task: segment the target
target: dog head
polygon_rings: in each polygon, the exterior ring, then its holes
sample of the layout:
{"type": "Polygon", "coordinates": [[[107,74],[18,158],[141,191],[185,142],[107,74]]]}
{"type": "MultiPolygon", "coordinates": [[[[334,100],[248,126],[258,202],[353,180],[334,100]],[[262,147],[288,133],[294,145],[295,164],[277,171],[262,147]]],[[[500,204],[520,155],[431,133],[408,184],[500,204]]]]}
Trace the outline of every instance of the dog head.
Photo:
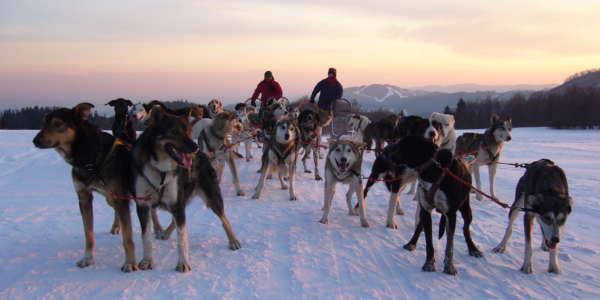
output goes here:
{"type": "Polygon", "coordinates": [[[202,107],[198,105],[193,105],[195,106],[190,107],[188,113],[188,121],[191,123],[193,123],[204,118],[205,114],[205,112],[204,107],[202,107]]]}
{"type": "Polygon", "coordinates": [[[362,159],[361,154],[360,145],[349,141],[339,140],[335,140],[331,139],[329,143],[329,150],[327,158],[332,166],[340,173],[345,173],[353,169],[356,170],[358,164],[358,172],[360,172],[360,163],[362,159]]]}
{"type": "Polygon", "coordinates": [[[297,119],[299,127],[304,130],[316,130],[316,129],[318,125],[318,116],[316,112],[312,110],[305,110],[301,112],[300,113],[297,119]]]}
{"type": "Polygon", "coordinates": [[[430,120],[435,121],[437,121],[440,125],[439,131],[442,140],[447,140],[445,139],[450,138],[450,132],[454,130],[455,120],[453,115],[439,113],[437,112],[433,112],[430,117],[430,120]]]}
{"type": "Polygon", "coordinates": [[[511,141],[512,137],[511,135],[512,127],[512,120],[509,116],[505,120],[501,120],[497,114],[492,114],[490,121],[490,129],[492,132],[495,139],[498,143],[511,141]]]}
{"type": "Polygon", "coordinates": [[[132,106],[129,113],[132,116],[137,120],[141,120],[145,118],[146,118],[147,114],[146,108],[145,108],[143,103],[139,102],[137,103],[132,105],[132,106]]]}
{"type": "Polygon", "coordinates": [[[69,149],[75,140],[77,131],[83,126],[84,121],[88,119],[90,113],[94,105],[90,103],[80,103],[71,109],[65,108],[61,108],[53,111],[45,116],[42,121],[42,126],[40,130],[33,140],[33,143],[37,148],[44,149],[54,148],[69,149]]]}
{"type": "Polygon", "coordinates": [[[115,115],[118,116],[126,115],[128,111],[130,106],[133,106],[133,103],[129,100],[123,98],[119,98],[110,101],[104,105],[108,105],[114,108],[115,112],[115,115]]]}
{"type": "Polygon", "coordinates": [[[436,128],[441,126],[438,121],[433,121],[417,116],[410,116],[401,118],[396,129],[397,134],[395,135],[399,138],[404,138],[408,136],[420,136],[426,139],[439,145],[440,141],[440,134],[436,128]]]}
{"type": "Polygon", "coordinates": [[[229,134],[235,131],[243,131],[243,126],[239,119],[238,119],[237,115],[232,112],[228,111],[224,111],[214,116],[213,123],[216,129],[225,135],[229,134]]]}
{"type": "Polygon", "coordinates": [[[288,116],[289,112],[287,108],[282,102],[276,101],[270,105],[268,109],[272,112],[275,119],[275,120],[279,120],[288,116]]]}
{"type": "Polygon", "coordinates": [[[288,144],[293,142],[297,140],[298,134],[298,129],[294,120],[290,118],[285,118],[276,122],[275,131],[275,141],[279,144],[288,144]]]}
{"type": "Polygon", "coordinates": [[[334,112],[325,110],[318,108],[317,107],[318,127],[324,127],[328,125],[333,119],[333,113],[334,112]]]}
{"type": "Polygon", "coordinates": [[[191,138],[191,128],[186,116],[178,117],[165,112],[161,107],[153,107],[150,111],[146,129],[140,138],[141,142],[146,145],[156,161],[161,165],[163,161],[168,160],[172,163],[166,163],[173,169],[178,165],[188,168],[191,167],[192,161],[191,154],[198,150],[198,146],[191,138]]]}
{"type": "Polygon", "coordinates": [[[548,248],[555,249],[561,238],[564,225],[572,209],[572,200],[568,195],[556,194],[543,194],[538,194],[528,196],[528,201],[530,208],[523,209],[534,214],[534,215],[540,225],[543,235],[544,242],[548,248]]]}
{"type": "Polygon", "coordinates": [[[208,104],[208,108],[211,115],[215,115],[220,113],[223,111],[222,104],[221,100],[217,98],[213,98],[208,104]]]}

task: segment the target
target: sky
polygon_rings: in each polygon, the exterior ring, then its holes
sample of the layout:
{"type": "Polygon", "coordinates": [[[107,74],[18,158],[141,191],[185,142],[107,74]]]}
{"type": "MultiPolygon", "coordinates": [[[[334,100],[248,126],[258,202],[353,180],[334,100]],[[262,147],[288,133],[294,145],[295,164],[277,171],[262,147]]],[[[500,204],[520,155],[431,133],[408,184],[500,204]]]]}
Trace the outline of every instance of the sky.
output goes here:
{"type": "Polygon", "coordinates": [[[271,70],[283,88],[285,97],[293,98],[309,94],[317,81],[325,77],[328,67],[337,67],[339,79],[345,87],[376,83],[385,83],[405,87],[474,83],[491,85],[528,84],[559,84],[572,73],[597,67],[600,60],[600,17],[600,0],[548,1],[453,1],[431,0],[426,1],[334,0],[325,1],[239,0],[217,1],[186,0],[66,1],[0,0],[0,107],[30,105],[66,105],[83,101],[101,103],[121,96],[136,101],[186,99],[202,103],[217,97],[230,104],[249,97],[266,70],[271,70]]]}

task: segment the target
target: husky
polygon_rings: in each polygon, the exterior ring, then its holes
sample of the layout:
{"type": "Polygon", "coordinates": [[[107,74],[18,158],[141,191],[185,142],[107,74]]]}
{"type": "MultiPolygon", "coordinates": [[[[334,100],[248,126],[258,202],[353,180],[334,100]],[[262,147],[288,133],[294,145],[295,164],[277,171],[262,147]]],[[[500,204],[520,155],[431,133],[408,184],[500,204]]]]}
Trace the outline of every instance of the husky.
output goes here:
{"type": "Polygon", "coordinates": [[[315,181],[323,180],[319,174],[319,163],[318,148],[319,148],[317,131],[319,122],[319,115],[314,110],[306,109],[301,112],[297,120],[300,133],[300,137],[299,142],[300,146],[304,151],[302,162],[305,173],[312,173],[307,167],[306,161],[312,152],[313,153],[315,181]]]}
{"type": "Polygon", "coordinates": [[[561,273],[558,261],[558,245],[562,237],[563,228],[572,209],[572,199],[569,195],[567,179],[562,169],[549,159],[541,159],[528,165],[527,170],[518,182],[516,190],[515,201],[512,205],[509,212],[509,222],[503,238],[499,245],[492,250],[497,253],[504,253],[512,232],[512,228],[519,214],[520,210],[524,210],[525,256],[524,261],[520,270],[524,273],[529,274],[533,272],[532,261],[532,233],[535,219],[539,223],[543,237],[541,248],[545,251],[549,251],[549,264],[548,273],[561,273]]]}
{"type": "Polygon", "coordinates": [[[186,223],[185,207],[189,204],[193,196],[200,196],[206,204],[220,219],[229,241],[229,248],[234,251],[241,247],[224,212],[223,200],[214,169],[211,165],[207,156],[202,153],[196,153],[198,146],[190,137],[191,128],[186,118],[174,116],[164,112],[161,107],[151,109],[148,125],[135,144],[132,151],[133,156],[134,194],[137,198],[147,198],[135,200],[142,233],[143,251],[143,258],[138,264],[140,269],[145,270],[154,268],[152,245],[149,227],[150,208],[157,206],[169,211],[173,216],[176,222],[177,232],[178,261],[175,269],[179,272],[190,272],[188,233],[186,223]]]}
{"type": "Polygon", "coordinates": [[[254,194],[251,198],[255,199],[259,199],[264,187],[265,180],[270,171],[277,170],[282,189],[288,189],[288,185],[284,181],[284,177],[289,175],[289,194],[290,200],[297,200],[295,189],[296,165],[298,153],[298,143],[299,135],[297,126],[292,118],[286,118],[277,121],[273,134],[265,143],[263,150],[260,173],[260,178],[254,194]]]}
{"type": "Polygon", "coordinates": [[[129,116],[128,112],[128,108],[134,104],[129,100],[120,98],[109,101],[109,102],[105,104],[110,106],[114,108],[115,114],[114,121],[112,126],[112,130],[113,136],[130,145],[132,145],[136,138],[136,132],[132,121],[129,116]]]}
{"type": "Polygon", "coordinates": [[[224,111],[214,116],[214,119],[204,119],[198,122],[198,125],[193,127],[192,138],[197,138],[200,150],[209,156],[213,158],[213,165],[217,171],[218,177],[218,181],[221,182],[225,164],[227,164],[231,172],[236,190],[238,196],[246,196],[241,187],[235,162],[235,158],[242,158],[239,154],[232,149],[228,148],[230,143],[229,138],[233,132],[241,132],[243,128],[234,113],[228,111],[224,111]]]}
{"type": "Polygon", "coordinates": [[[208,111],[206,107],[202,105],[193,105],[189,107],[177,109],[173,110],[169,108],[163,103],[157,100],[153,100],[148,103],[139,103],[132,106],[131,113],[135,118],[143,124],[147,122],[149,115],[150,110],[155,106],[159,106],[166,112],[173,115],[180,116],[186,116],[188,120],[192,126],[197,122],[202,119],[208,117],[208,111]]]}
{"type": "Polygon", "coordinates": [[[470,227],[472,220],[472,213],[469,198],[469,187],[456,181],[453,177],[446,175],[445,168],[464,181],[470,183],[471,176],[467,168],[460,160],[453,158],[453,153],[446,149],[438,149],[437,145],[421,137],[407,137],[400,142],[403,146],[419,150],[418,160],[397,157],[394,161],[398,164],[418,163],[417,171],[419,180],[419,190],[417,195],[418,203],[419,219],[413,235],[408,243],[403,248],[412,252],[415,248],[421,231],[425,230],[426,242],[426,261],[421,270],[428,272],[435,272],[435,257],[432,236],[432,218],[431,213],[434,209],[442,214],[439,226],[439,239],[446,233],[446,243],[444,263],[444,273],[452,275],[457,274],[453,261],[454,235],[458,210],[461,214],[463,219],[463,233],[470,256],[479,258],[484,256],[471,238],[470,227]]]}
{"type": "Polygon", "coordinates": [[[223,106],[221,100],[217,98],[213,98],[215,99],[210,100],[208,104],[208,111],[209,115],[211,118],[215,118],[218,114],[224,111],[223,108],[223,106]]]}
{"type": "MultiPolygon", "coordinates": [[[[511,141],[512,119],[509,117],[502,121],[497,114],[492,114],[490,121],[490,126],[483,134],[475,133],[465,133],[458,138],[456,142],[456,149],[455,156],[465,159],[470,156],[474,157],[474,161],[470,163],[474,175],[477,189],[481,189],[480,166],[487,165],[488,167],[490,191],[491,196],[495,198],[495,177],[497,166],[504,143],[511,141]]],[[[482,195],[476,194],[476,199],[482,201],[482,195]]]]}
{"type": "Polygon", "coordinates": [[[364,137],[365,131],[367,127],[371,122],[371,120],[366,116],[357,114],[353,114],[351,118],[348,121],[348,126],[351,130],[352,134],[352,139],[357,142],[361,143],[364,141],[364,137]]]}
{"type": "Polygon", "coordinates": [[[376,157],[382,153],[384,146],[384,142],[390,144],[397,140],[396,133],[396,128],[401,118],[395,114],[391,114],[377,121],[371,123],[367,125],[364,131],[363,136],[363,140],[369,152],[372,148],[373,140],[375,143],[375,151],[376,157]]]}
{"type": "Polygon", "coordinates": [[[247,105],[244,103],[238,103],[235,107],[235,113],[243,128],[243,130],[239,131],[233,136],[233,140],[237,141],[241,141],[243,140],[245,152],[245,157],[247,162],[251,161],[253,158],[251,147],[254,140],[253,136],[256,136],[256,130],[250,120],[249,115],[257,112],[254,106],[247,105]]]}
{"type": "Polygon", "coordinates": [[[357,144],[351,140],[335,140],[331,139],[329,142],[329,150],[326,157],[325,172],[325,182],[324,197],[323,216],[320,222],[327,225],[329,221],[329,216],[337,183],[342,183],[350,186],[346,194],[346,199],[349,212],[349,215],[357,215],[352,203],[352,196],[356,194],[359,202],[358,213],[360,217],[362,227],[370,227],[366,214],[366,208],[364,200],[362,183],[360,175],[361,171],[363,150],[361,148],[363,144],[357,144]]]}
{"type": "Polygon", "coordinates": [[[72,168],[71,172],[73,184],[78,197],[85,238],[85,248],[83,257],[75,264],[82,268],[95,264],[94,253],[95,244],[93,222],[92,192],[97,192],[103,195],[110,206],[114,209],[115,217],[111,231],[114,235],[121,231],[125,256],[125,262],[120,269],[124,272],[137,271],[134,244],[132,238],[132,230],[129,204],[129,200],[117,199],[119,196],[125,199],[131,195],[131,153],[124,144],[120,142],[111,135],[103,132],[87,121],[89,113],[94,106],[89,103],[80,103],[71,109],[65,108],[57,109],[45,116],[40,130],[33,140],[33,144],[40,149],[55,149],[72,168]],[[92,160],[92,168],[83,165],[92,160]]]}

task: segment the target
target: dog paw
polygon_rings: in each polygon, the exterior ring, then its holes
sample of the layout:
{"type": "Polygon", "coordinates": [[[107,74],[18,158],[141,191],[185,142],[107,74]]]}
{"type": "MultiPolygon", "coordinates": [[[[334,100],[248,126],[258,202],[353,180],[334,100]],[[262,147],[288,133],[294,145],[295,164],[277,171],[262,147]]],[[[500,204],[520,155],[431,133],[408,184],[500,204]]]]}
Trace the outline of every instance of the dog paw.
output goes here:
{"type": "Polygon", "coordinates": [[[311,174],[313,172],[310,170],[304,170],[305,173],[311,174]]]}
{"type": "Polygon", "coordinates": [[[444,266],[444,270],[443,272],[450,275],[456,275],[457,273],[456,269],[454,265],[455,264],[447,264],[444,266]]]}
{"type": "Polygon", "coordinates": [[[319,222],[326,225],[330,223],[329,222],[327,218],[322,218],[319,222]]]}
{"type": "Polygon", "coordinates": [[[178,273],[179,272],[183,273],[191,271],[191,266],[186,262],[181,262],[179,263],[178,263],[175,269],[178,273]]]}
{"type": "Polygon", "coordinates": [[[318,181],[322,180],[322,177],[320,175],[316,174],[315,176],[315,180],[318,181]]]}
{"type": "Polygon", "coordinates": [[[121,267],[121,271],[127,273],[131,272],[138,271],[138,266],[134,263],[127,263],[127,262],[121,267]]]}
{"type": "Polygon", "coordinates": [[[77,266],[81,268],[84,268],[89,266],[95,263],[94,258],[92,257],[85,257],[80,260],[76,262],[77,266]]]}
{"type": "Polygon", "coordinates": [[[260,197],[260,195],[258,194],[254,194],[252,197],[252,199],[258,200],[260,197]]]}
{"type": "Polygon", "coordinates": [[[245,192],[240,190],[241,191],[237,191],[237,196],[244,197],[246,196],[246,193],[245,192]]]}
{"type": "Polygon", "coordinates": [[[506,246],[501,244],[491,250],[495,253],[505,253],[506,249],[506,246]]]}
{"type": "Polygon", "coordinates": [[[366,220],[361,220],[361,226],[364,228],[368,228],[370,227],[370,223],[366,220]]]}
{"type": "Polygon", "coordinates": [[[416,249],[416,245],[414,244],[408,243],[406,244],[402,247],[406,250],[410,251],[414,251],[416,249]]]}
{"type": "Polygon", "coordinates": [[[435,265],[433,261],[427,261],[422,267],[422,271],[427,272],[435,272],[436,270],[435,265]]]}
{"type": "MultiPolygon", "coordinates": [[[[351,216],[359,216],[359,214],[356,209],[351,209],[348,214],[351,216]]],[[[324,210],[324,209],[325,208],[321,209],[324,210]]]]}
{"type": "Polygon", "coordinates": [[[476,198],[478,201],[482,201],[483,199],[482,195],[478,193],[476,194],[476,198]]]}
{"type": "Polygon", "coordinates": [[[527,264],[529,265],[523,265],[520,269],[520,271],[526,274],[531,274],[533,272],[533,268],[531,264],[527,264]]]}
{"type": "Polygon", "coordinates": [[[551,273],[557,274],[561,274],[561,272],[560,267],[556,266],[550,265],[548,269],[548,272],[551,273]]]}
{"type": "Polygon", "coordinates": [[[395,223],[387,223],[386,227],[392,229],[397,230],[398,228],[397,224],[395,223]]]}
{"type": "Polygon", "coordinates": [[[283,190],[287,190],[288,189],[288,185],[285,185],[285,184],[281,186],[282,191],[283,190]]]}
{"type": "Polygon", "coordinates": [[[120,227],[113,227],[112,229],[111,227],[110,234],[115,235],[119,235],[120,233],[120,227]]]}
{"type": "Polygon", "coordinates": [[[397,208],[396,213],[398,215],[405,215],[405,213],[401,208],[397,208]]]}
{"type": "Polygon", "coordinates": [[[294,201],[298,200],[297,196],[295,195],[291,196],[290,197],[290,201],[294,201]]]}
{"type": "Polygon", "coordinates": [[[241,243],[236,239],[229,241],[229,249],[233,251],[241,249],[241,243]]]}
{"type": "Polygon", "coordinates": [[[469,255],[473,257],[480,258],[484,256],[482,252],[477,249],[471,249],[473,250],[469,250],[469,255]]]}
{"type": "Polygon", "coordinates": [[[157,240],[167,240],[171,237],[170,236],[167,232],[163,230],[159,230],[154,232],[154,235],[157,240]]]}
{"type": "Polygon", "coordinates": [[[142,270],[149,270],[153,269],[153,263],[152,259],[148,259],[144,258],[138,264],[139,269],[142,270]]]}
{"type": "Polygon", "coordinates": [[[270,174],[266,176],[267,181],[268,180],[271,180],[272,179],[272,175],[270,174]]]}

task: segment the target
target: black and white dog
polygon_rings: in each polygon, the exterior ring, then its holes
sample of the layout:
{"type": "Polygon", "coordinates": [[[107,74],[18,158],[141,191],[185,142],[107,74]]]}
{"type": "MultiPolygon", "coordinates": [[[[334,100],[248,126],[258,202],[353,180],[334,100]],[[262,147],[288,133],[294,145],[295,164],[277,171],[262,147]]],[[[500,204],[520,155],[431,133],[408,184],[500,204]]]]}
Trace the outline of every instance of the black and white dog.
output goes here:
{"type": "Polygon", "coordinates": [[[186,223],[185,207],[190,203],[193,196],[200,196],[206,204],[220,219],[229,240],[229,248],[235,250],[241,247],[224,213],[223,201],[217,180],[216,173],[207,156],[202,153],[196,153],[198,146],[190,137],[191,129],[186,117],[178,117],[164,112],[162,108],[156,107],[151,110],[147,127],[133,147],[134,195],[138,198],[146,198],[136,200],[138,217],[141,225],[143,246],[143,258],[138,265],[141,270],[152,269],[154,265],[150,227],[150,209],[157,206],[167,210],[172,214],[176,222],[177,230],[178,261],[175,269],[180,272],[190,271],[188,233],[186,223]]]}
{"type": "Polygon", "coordinates": [[[326,157],[325,174],[324,204],[323,209],[323,216],[320,222],[327,225],[329,221],[329,216],[335,192],[336,184],[341,183],[349,185],[349,188],[346,194],[346,199],[349,211],[349,215],[357,215],[352,203],[352,195],[357,195],[359,205],[358,210],[360,217],[362,227],[371,227],[367,219],[361,178],[362,154],[361,144],[356,144],[352,139],[344,140],[335,140],[331,139],[329,142],[329,150],[326,157]]]}
{"type": "Polygon", "coordinates": [[[128,112],[130,106],[133,106],[133,103],[129,100],[120,98],[109,101],[109,102],[105,104],[110,106],[114,108],[115,113],[114,120],[112,127],[112,132],[115,137],[130,145],[132,145],[136,139],[136,132],[132,121],[129,116],[128,112]]]}
{"type": "Polygon", "coordinates": [[[509,214],[509,223],[502,241],[493,251],[499,253],[503,253],[512,233],[512,228],[519,214],[520,210],[524,210],[525,255],[521,271],[528,274],[533,272],[532,261],[532,233],[535,219],[539,224],[543,235],[542,249],[550,252],[548,273],[560,273],[560,269],[557,256],[559,243],[561,239],[564,226],[572,208],[572,200],[569,195],[567,179],[562,169],[551,161],[547,159],[541,159],[528,165],[527,170],[518,183],[516,190],[515,201],[512,205],[509,214]]]}
{"type": "Polygon", "coordinates": [[[298,129],[293,119],[289,118],[285,118],[276,122],[273,135],[269,137],[265,144],[263,151],[260,173],[260,177],[258,185],[256,186],[255,193],[252,197],[254,199],[259,199],[264,187],[265,180],[270,171],[277,170],[282,189],[288,189],[288,185],[285,182],[283,178],[289,175],[289,192],[290,200],[297,200],[295,189],[296,165],[298,153],[298,140],[299,136],[298,129]]]}
{"type": "Polygon", "coordinates": [[[453,254],[454,236],[457,210],[463,216],[463,232],[470,255],[476,257],[483,256],[471,238],[470,229],[472,214],[469,198],[469,187],[456,181],[453,177],[447,175],[445,169],[464,181],[470,183],[471,176],[467,168],[460,160],[453,158],[453,154],[449,150],[443,149],[438,149],[437,145],[421,137],[406,137],[397,144],[400,149],[413,149],[403,156],[401,151],[390,157],[395,164],[402,165],[413,168],[417,172],[419,180],[419,190],[417,195],[418,203],[419,219],[411,240],[403,247],[411,251],[415,249],[421,231],[424,230],[426,235],[426,243],[427,259],[421,270],[431,272],[435,271],[435,259],[432,236],[432,220],[431,213],[433,208],[442,214],[439,229],[439,238],[446,232],[447,236],[444,263],[444,272],[453,275],[457,273],[453,263],[453,254]]]}
{"type": "MultiPolygon", "coordinates": [[[[470,156],[474,159],[470,164],[474,175],[477,189],[481,189],[480,166],[484,165],[488,165],[490,192],[491,196],[495,198],[495,178],[497,166],[503,146],[505,142],[511,141],[512,121],[510,117],[502,121],[498,115],[493,114],[490,121],[490,126],[483,134],[477,133],[465,133],[458,138],[456,142],[456,150],[455,155],[464,159],[470,156]]],[[[478,193],[475,198],[482,201],[482,196],[478,193]]]]}

